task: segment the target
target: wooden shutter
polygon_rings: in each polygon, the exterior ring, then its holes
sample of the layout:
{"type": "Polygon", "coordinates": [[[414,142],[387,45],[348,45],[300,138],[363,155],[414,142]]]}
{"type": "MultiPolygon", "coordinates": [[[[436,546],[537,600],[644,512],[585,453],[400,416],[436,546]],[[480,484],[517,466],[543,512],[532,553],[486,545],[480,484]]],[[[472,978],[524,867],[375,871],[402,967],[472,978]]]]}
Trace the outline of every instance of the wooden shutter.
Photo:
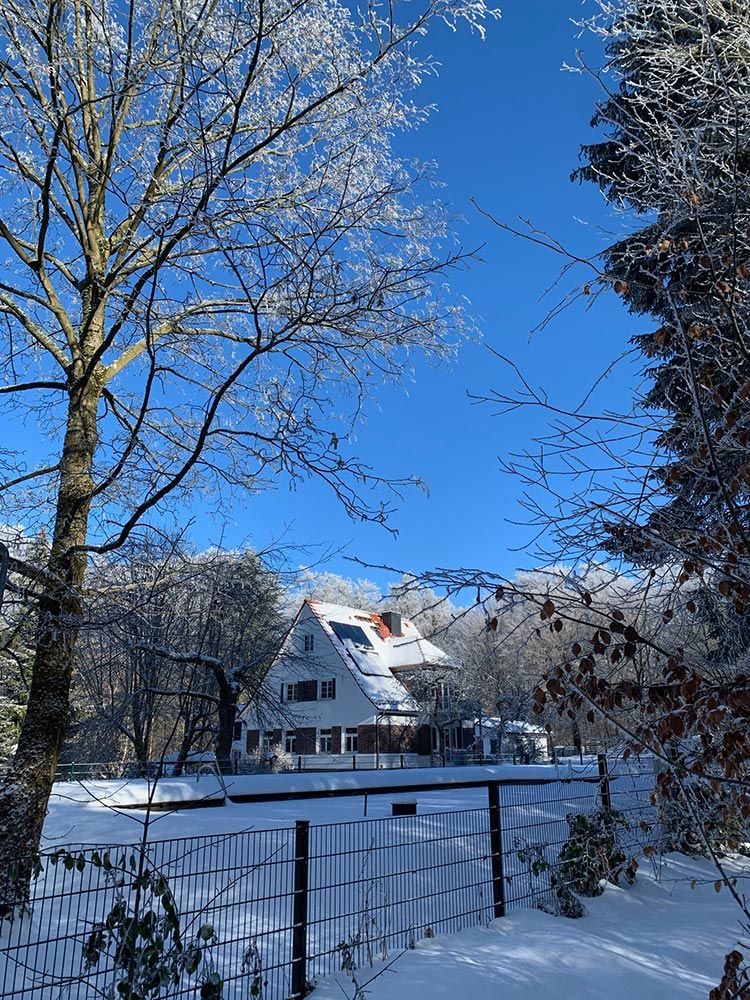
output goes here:
{"type": "Polygon", "coordinates": [[[309,702],[318,700],[318,680],[298,681],[298,696],[297,700],[301,702],[309,702]]]}

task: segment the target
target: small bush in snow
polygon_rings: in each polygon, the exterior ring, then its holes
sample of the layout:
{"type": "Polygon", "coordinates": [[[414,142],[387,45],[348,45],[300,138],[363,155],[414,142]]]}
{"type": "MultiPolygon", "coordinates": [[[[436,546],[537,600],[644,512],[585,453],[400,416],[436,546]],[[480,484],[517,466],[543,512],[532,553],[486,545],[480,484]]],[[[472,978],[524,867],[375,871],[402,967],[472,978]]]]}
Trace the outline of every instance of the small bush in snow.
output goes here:
{"type": "Polygon", "coordinates": [[[274,773],[289,772],[294,770],[294,762],[292,756],[280,745],[275,745],[268,753],[266,757],[266,761],[270,770],[274,773]]]}
{"type": "Polygon", "coordinates": [[[547,857],[548,844],[540,842],[530,842],[517,837],[514,843],[519,861],[525,865],[534,906],[539,909],[552,915],[570,918],[579,918],[586,915],[586,908],[565,883],[561,881],[547,857]],[[549,884],[545,879],[546,874],[549,873],[549,884]]]}
{"type": "Polygon", "coordinates": [[[560,853],[558,881],[574,892],[587,897],[594,897],[602,894],[606,881],[618,885],[621,879],[630,885],[635,881],[637,865],[634,859],[628,858],[618,842],[618,830],[627,829],[627,823],[621,812],[600,810],[589,814],[568,814],[569,836],[560,853]]]}
{"type": "Polygon", "coordinates": [[[663,849],[695,856],[706,856],[721,855],[731,852],[747,854],[750,837],[747,820],[743,817],[733,788],[706,780],[692,778],[677,789],[673,784],[665,789],[660,781],[660,814],[663,849]]]}
{"type": "Polygon", "coordinates": [[[89,864],[104,871],[107,882],[114,888],[114,903],[104,920],[94,924],[82,948],[85,969],[92,969],[100,964],[112,971],[112,984],[105,996],[122,1000],[157,1000],[170,994],[175,986],[190,989],[186,979],[197,983],[198,996],[203,1000],[222,1000],[223,980],[213,969],[210,960],[210,949],[216,942],[216,932],[211,924],[205,923],[197,928],[188,942],[184,938],[176,902],[166,877],[158,871],[148,868],[144,851],[125,850],[113,860],[110,852],[94,852],[90,859],[62,853],[53,862],[61,861],[66,868],[81,871],[89,864]]]}

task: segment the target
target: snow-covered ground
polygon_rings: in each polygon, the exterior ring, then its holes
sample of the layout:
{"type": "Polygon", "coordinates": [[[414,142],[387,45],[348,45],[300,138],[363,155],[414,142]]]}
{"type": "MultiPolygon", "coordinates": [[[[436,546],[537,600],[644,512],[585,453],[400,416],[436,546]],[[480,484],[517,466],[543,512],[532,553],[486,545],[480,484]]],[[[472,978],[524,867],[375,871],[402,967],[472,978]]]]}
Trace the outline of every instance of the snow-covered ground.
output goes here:
{"type": "MultiPolygon", "coordinates": [[[[361,796],[258,803],[235,803],[228,801],[224,806],[153,813],[150,819],[152,839],[215,835],[293,826],[297,819],[306,819],[316,824],[348,822],[366,818],[382,818],[390,815],[393,799],[417,799],[419,814],[486,807],[487,795],[485,788],[418,793],[409,795],[397,794],[369,795],[367,801],[361,796]]],[[[56,785],[44,827],[44,850],[53,849],[59,845],[78,844],[129,844],[139,841],[146,811],[138,809],[112,808],[113,791],[122,806],[135,792],[121,782],[97,782],[81,786],[56,785]]],[[[208,779],[202,779],[201,795],[214,796],[208,790],[208,779]]],[[[194,788],[183,789],[183,793],[194,792],[194,788]]]]}
{"type": "MultiPolygon", "coordinates": [[[[739,911],[726,889],[717,894],[713,886],[717,873],[709,862],[669,854],[657,878],[651,864],[644,861],[636,885],[625,890],[609,885],[601,898],[585,901],[590,914],[579,921],[550,916],[537,910],[520,910],[488,926],[417,943],[416,949],[402,953],[387,971],[382,963],[358,971],[357,980],[366,984],[367,1000],[397,1000],[424,995],[427,989],[431,1000],[453,1000],[457,997],[469,997],[473,1000],[631,1000],[703,1000],[721,978],[724,955],[736,946],[740,937],[739,911]],[[692,879],[699,883],[691,890],[692,879]]],[[[343,973],[321,981],[312,996],[317,1000],[338,1000],[355,995],[352,981],[343,973]]],[[[746,862],[729,864],[741,892],[750,890],[750,869],[746,862]]]]}
{"type": "MultiPolygon", "coordinates": [[[[226,792],[257,794],[267,789],[329,791],[336,784],[356,792],[381,783],[382,794],[265,802],[231,802],[218,778],[166,779],[154,789],[141,781],[56,785],[45,827],[45,849],[83,843],[93,846],[59,864],[49,859],[32,887],[31,913],[1,932],[0,997],[46,1000],[45,990],[61,976],[70,976],[77,984],[69,1000],[89,1000],[89,988],[107,988],[107,963],[85,969],[82,946],[94,924],[106,920],[118,892],[130,893],[136,853],[129,848],[104,851],[105,846],[137,843],[147,814],[139,806],[153,792],[155,801],[193,806],[151,814],[146,866],[168,878],[185,929],[209,921],[219,937],[212,959],[226,981],[226,1000],[247,996],[246,950],[252,946],[267,982],[265,1000],[282,1000],[289,995],[295,847],[294,819],[310,819],[308,894],[308,976],[319,979],[340,969],[346,949],[360,962],[384,951],[390,954],[433,936],[487,925],[493,916],[492,840],[486,787],[458,788],[457,781],[510,779],[500,790],[505,899],[511,922],[545,890],[550,871],[533,876],[522,852],[533,847],[553,865],[569,832],[566,816],[599,808],[599,783],[590,773],[529,785],[524,777],[555,778],[554,768],[438,769],[421,773],[435,785],[427,791],[407,792],[403,786],[422,781],[417,772],[398,774],[400,788],[386,792],[394,773],[258,776],[232,779],[226,792]],[[390,819],[391,801],[407,796],[418,801],[418,815],[390,819]],[[111,855],[117,877],[95,861],[111,855]]],[[[654,774],[640,774],[622,773],[611,781],[613,807],[628,812],[627,854],[643,847],[642,821],[655,821],[649,796],[654,774]]]]}
{"type": "MultiPolygon", "coordinates": [[[[227,777],[224,783],[210,776],[161,779],[156,785],[140,779],[55,784],[44,829],[44,849],[50,849],[62,844],[120,844],[137,842],[146,812],[133,807],[148,801],[211,805],[228,797],[224,806],[156,813],[151,816],[152,837],[160,839],[239,832],[293,825],[300,818],[316,823],[344,822],[390,816],[392,800],[406,797],[417,800],[419,813],[480,808],[487,806],[486,788],[450,788],[463,781],[595,776],[596,763],[583,765],[553,765],[433,768],[421,770],[285,774],[227,777]],[[237,804],[229,799],[232,795],[320,791],[338,788],[351,790],[366,787],[382,787],[384,793],[361,796],[237,804]],[[397,787],[428,782],[440,787],[433,791],[401,794],[397,787]]],[[[597,785],[590,785],[592,795],[597,785]]]]}

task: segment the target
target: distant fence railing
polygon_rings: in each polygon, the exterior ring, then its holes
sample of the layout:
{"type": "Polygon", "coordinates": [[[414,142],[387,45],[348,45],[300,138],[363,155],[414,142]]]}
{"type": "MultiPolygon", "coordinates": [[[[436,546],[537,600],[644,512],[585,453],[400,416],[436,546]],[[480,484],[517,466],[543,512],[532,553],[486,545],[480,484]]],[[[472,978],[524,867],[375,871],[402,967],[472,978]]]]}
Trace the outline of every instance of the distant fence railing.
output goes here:
{"type": "MultiPolygon", "coordinates": [[[[318,825],[299,820],[294,827],[218,836],[155,841],[136,847],[67,848],[32,859],[28,903],[0,928],[0,999],[30,1000],[61,996],[75,1000],[124,995],[116,986],[127,979],[132,984],[140,962],[156,962],[148,946],[156,936],[161,938],[163,984],[150,997],[221,997],[225,1000],[299,1000],[319,977],[359,969],[414,946],[421,939],[484,924],[516,908],[534,906],[565,875],[559,854],[570,835],[569,815],[588,816],[604,809],[618,815],[618,836],[624,853],[635,854],[657,837],[658,813],[652,801],[653,769],[627,769],[621,765],[616,773],[594,772],[562,779],[497,780],[488,782],[486,807],[318,825]],[[544,863],[533,868],[528,862],[530,847],[544,863]],[[179,923],[179,948],[169,930],[179,923]]],[[[12,874],[22,893],[28,866],[21,862],[12,874]]]]}
{"type": "Polygon", "coordinates": [[[178,765],[171,761],[153,760],[141,765],[137,762],[80,762],[60,764],[55,773],[55,782],[69,782],[95,780],[122,780],[141,777],[154,778],[178,775],[214,773],[219,771],[227,775],[246,775],[281,772],[314,772],[359,770],[363,771],[482,765],[540,763],[539,758],[530,759],[522,753],[482,754],[466,751],[453,750],[428,756],[406,753],[377,754],[372,753],[336,754],[286,755],[283,760],[275,760],[261,754],[211,762],[206,760],[196,763],[191,761],[178,765]]]}

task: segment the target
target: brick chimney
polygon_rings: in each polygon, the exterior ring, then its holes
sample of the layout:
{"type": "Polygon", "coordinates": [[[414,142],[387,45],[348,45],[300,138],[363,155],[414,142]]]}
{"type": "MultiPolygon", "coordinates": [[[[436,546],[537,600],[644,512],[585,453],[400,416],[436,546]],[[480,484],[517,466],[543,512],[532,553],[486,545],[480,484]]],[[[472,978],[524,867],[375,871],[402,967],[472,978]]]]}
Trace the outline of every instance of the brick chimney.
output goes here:
{"type": "Polygon", "coordinates": [[[402,624],[402,617],[400,613],[391,611],[387,611],[382,613],[381,617],[384,624],[393,637],[403,637],[402,624]]]}

